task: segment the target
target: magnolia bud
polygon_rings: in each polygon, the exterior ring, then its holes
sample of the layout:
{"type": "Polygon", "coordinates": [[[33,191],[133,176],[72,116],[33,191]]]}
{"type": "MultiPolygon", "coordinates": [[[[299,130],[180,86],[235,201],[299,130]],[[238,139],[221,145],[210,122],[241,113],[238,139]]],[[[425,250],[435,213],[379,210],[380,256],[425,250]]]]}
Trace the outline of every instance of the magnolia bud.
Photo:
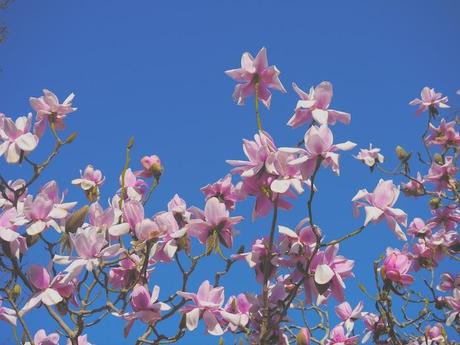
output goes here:
{"type": "Polygon", "coordinates": [[[444,164],[444,161],[442,156],[438,153],[436,153],[435,155],[434,153],[433,159],[437,164],[442,165],[444,164]]]}
{"type": "Polygon", "coordinates": [[[130,138],[127,145],[127,149],[131,149],[133,147],[134,143],[134,137],[130,137],[130,138]]]}
{"type": "Polygon", "coordinates": [[[403,147],[398,145],[396,148],[396,154],[399,160],[403,161],[407,160],[410,156],[410,155],[403,147]]]}
{"type": "Polygon", "coordinates": [[[73,142],[76,138],[77,136],[77,132],[74,132],[70,134],[65,141],[65,143],[69,144],[73,142]]]}
{"type": "Polygon", "coordinates": [[[309,330],[306,328],[301,328],[301,329],[297,335],[296,338],[296,345],[309,345],[310,343],[310,339],[309,330]]]}
{"type": "Polygon", "coordinates": [[[68,233],[75,233],[78,228],[82,226],[84,222],[89,209],[89,206],[86,205],[74,212],[73,212],[67,220],[65,224],[65,231],[68,233]]]}
{"type": "Polygon", "coordinates": [[[20,295],[22,291],[22,289],[20,285],[19,284],[15,284],[11,290],[10,292],[11,294],[11,296],[15,302],[20,295]]]}
{"type": "Polygon", "coordinates": [[[434,198],[430,199],[429,204],[432,209],[438,209],[441,205],[441,200],[437,197],[432,197],[434,198]]]}

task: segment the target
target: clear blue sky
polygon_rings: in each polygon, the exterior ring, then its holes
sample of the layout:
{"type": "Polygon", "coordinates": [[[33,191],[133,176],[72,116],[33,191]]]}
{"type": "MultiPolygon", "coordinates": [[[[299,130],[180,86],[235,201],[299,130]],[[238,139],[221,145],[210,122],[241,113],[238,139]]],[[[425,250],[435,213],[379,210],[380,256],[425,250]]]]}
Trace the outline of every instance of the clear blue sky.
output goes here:
{"type": "MultiPolygon", "coordinates": [[[[246,50],[254,54],[263,46],[267,46],[269,62],[281,70],[281,79],[288,91],[288,95],[274,94],[271,111],[262,110],[263,126],[272,134],[279,146],[294,145],[303,135],[304,129],[293,130],[285,126],[298,98],[289,85],[294,81],[304,88],[329,79],[336,89],[332,107],[352,113],[351,126],[337,125],[333,128],[337,143],[350,139],[364,148],[370,142],[381,148],[391,167],[395,145],[400,144],[410,150],[418,147],[425,120],[414,117],[415,109],[406,104],[427,84],[450,96],[452,106],[460,104],[455,92],[460,86],[459,44],[460,30],[460,1],[250,1],[246,0],[224,1],[16,1],[0,15],[9,28],[9,39],[0,46],[0,110],[10,116],[22,115],[30,111],[28,96],[40,96],[42,88],[48,88],[64,99],[70,91],[76,94],[74,104],[80,109],[68,117],[68,129],[78,130],[78,138],[43,176],[42,182],[56,177],[60,184],[69,188],[69,199],[83,201],[80,191],[69,184],[89,162],[103,171],[108,179],[102,192],[106,199],[117,189],[117,180],[124,161],[124,148],[129,136],[135,136],[134,161],[145,154],[159,154],[166,168],[160,187],[155,193],[149,214],[164,209],[168,200],[177,192],[191,204],[204,207],[200,187],[225,175],[230,170],[224,160],[242,158],[241,139],[252,137],[256,130],[252,101],[246,107],[238,107],[231,99],[234,83],[222,71],[239,66],[241,54],[246,50]]],[[[326,170],[319,176],[316,218],[329,240],[338,237],[360,225],[364,219],[352,219],[351,199],[359,188],[373,189],[381,175],[372,174],[345,153],[342,157],[342,176],[336,177],[326,170]]],[[[356,261],[356,282],[348,283],[347,296],[353,304],[363,297],[356,288],[357,281],[370,284],[371,261],[389,246],[401,245],[384,224],[372,226],[357,238],[344,245],[340,252],[356,261]]],[[[90,341],[96,345],[132,343],[120,341],[122,321],[111,319],[88,331],[90,341]]],[[[228,288],[226,295],[254,289],[254,275],[241,262],[224,282],[228,288]]],[[[267,234],[269,219],[240,226],[241,233],[235,247],[267,234]]],[[[163,287],[161,297],[175,289],[175,269],[168,266],[154,272],[151,279],[163,287]]],[[[281,214],[281,224],[293,227],[306,215],[304,195],[293,212],[281,214]]],[[[193,290],[224,264],[209,259],[197,272],[197,279],[192,281],[193,290]]],[[[179,344],[216,344],[217,338],[203,335],[202,327],[186,337],[179,344]]],[[[427,215],[423,202],[413,205],[403,198],[397,204],[408,211],[410,218],[427,215]]],[[[28,317],[34,331],[43,326],[50,332],[50,323],[40,318],[41,312],[34,312],[28,317]]],[[[242,204],[235,212],[249,218],[253,200],[242,204]]],[[[45,138],[38,155],[52,142],[45,138]]],[[[1,323],[0,338],[10,330],[1,323]]],[[[134,327],[131,335],[140,334],[144,328],[134,327]]],[[[14,174],[1,163],[1,173],[14,174]]],[[[0,343],[9,344],[10,338],[0,343]]]]}

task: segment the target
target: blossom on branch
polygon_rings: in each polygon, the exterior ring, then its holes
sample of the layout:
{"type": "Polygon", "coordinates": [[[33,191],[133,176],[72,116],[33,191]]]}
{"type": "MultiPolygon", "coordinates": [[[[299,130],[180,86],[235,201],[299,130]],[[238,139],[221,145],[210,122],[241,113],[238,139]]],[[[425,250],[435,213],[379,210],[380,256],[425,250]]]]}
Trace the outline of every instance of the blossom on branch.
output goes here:
{"type": "Polygon", "coordinates": [[[208,333],[214,335],[221,335],[225,332],[222,327],[223,323],[221,315],[221,310],[224,300],[224,287],[215,287],[214,289],[206,279],[200,286],[197,293],[193,293],[178,291],[177,294],[185,299],[193,302],[193,304],[181,308],[181,312],[186,315],[186,326],[188,330],[193,331],[198,325],[199,319],[203,318],[208,333]]]}
{"type": "Polygon", "coordinates": [[[361,190],[352,198],[355,216],[359,216],[359,208],[364,207],[366,215],[364,224],[365,226],[370,222],[378,222],[385,218],[389,226],[399,239],[403,240],[407,240],[407,239],[399,224],[407,227],[407,214],[402,210],[393,207],[397,200],[399,195],[399,188],[394,185],[392,180],[387,180],[385,181],[381,179],[372,194],[365,189],[361,190]]]}
{"type": "Polygon", "coordinates": [[[62,103],[59,103],[57,96],[52,92],[44,88],[42,97],[36,98],[31,96],[29,100],[32,107],[37,113],[37,119],[34,130],[36,134],[40,137],[43,135],[48,123],[53,124],[56,129],[65,129],[64,120],[68,114],[77,110],[77,108],[72,107],[72,102],[75,96],[72,92],[62,103]]]}
{"type": "Polygon", "coordinates": [[[39,141],[38,136],[30,132],[32,120],[32,115],[18,117],[14,123],[11,118],[2,117],[0,123],[0,156],[4,155],[7,163],[17,163],[21,161],[24,155],[26,155],[33,151],[37,146],[39,141]]]}
{"type": "Polygon", "coordinates": [[[435,92],[434,88],[424,87],[421,92],[421,99],[416,98],[409,103],[409,104],[414,106],[418,105],[419,107],[416,112],[417,116],[418,115],[430,108],[437,111],[437,108],[449,108],[448,104],[447,106],[448,99],[447,95],[443,97],[441,93],[435,92]]]}
{"type": "Polygon", "coordinates": [[[246,98],[256,93],[256,87],[259,98],[266,107],[270,109],[271,97],[271,93],[268,89],[276,89],[286,94],[286,90],[279,79],[280,72],[276,66],[268,66],[267,54],[265,46],[259,52],[254,59],[250,53],[246,52],[242,55],[241,62],[241,68],[224,71],[228,76],[240,83],[236,85],[233,95],[233,99],[236,101],[238,105],[244,105],[246,98]]]}
{"type": "Polygon", "coordinates": [[[329,109],[333,94],[332,83],[324,81],[315,87],[316,88],[311,87],[309,93],[304,92],[298,87],[296,83],[292,83],[293,88],[300,98],[300,99],[297,103],[294,115],[290,119],[287,124],[294,128],[298,127],[307,122],[313,121],[321,125],[325,124],[334,125],[337,120],[345,124],[349,124],[351,120],[351,115],[345,112],[329,109]]]}

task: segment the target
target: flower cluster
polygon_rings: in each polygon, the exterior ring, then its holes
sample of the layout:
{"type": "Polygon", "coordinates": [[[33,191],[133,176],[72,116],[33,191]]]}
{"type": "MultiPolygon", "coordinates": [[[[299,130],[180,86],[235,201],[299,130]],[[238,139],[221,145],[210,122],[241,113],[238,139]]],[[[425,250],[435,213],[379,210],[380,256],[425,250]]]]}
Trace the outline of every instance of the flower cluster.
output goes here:
{"type": "Polygon", "coordinates": [[[252,139],[243,140],[244,159],[226,161],[232,168],[224,177],[203,187],[202,208],[191,206],[176,193],[158,212],[149,213],[148,203],[166,172],[158,155],[145,155],[135,165],[130,162],[135,140],[128,141],[123,169],[117,174],[118,184],[114,191],[108,192],[103,171],[90,164],[69,182],[84,195],[83,206],[69,200],[67,191],[61,192],[55,179],[39,186],[43,172],[69,143],[74,141],[76,134],[62,137],[67,116],[77,110],[73,105],[73,92],[61,103],[54,93],[45,89],[42,96],[29,99],[35,115],[19,116],[15,121],[0,112],[0,154],[7,164],[32,168],[31,178],[7,181],[0,172],[0,320],[20,331],[24,344],[57,345],[64,336],[67,345],[91,345],[85,332],[108,316],[124,324],[124,336],[136,339],[136,344],[174,343],[202,325],[207,334],[221,337],[218,344],[222,344],[227,333],[239,338],[241,344],[309,345],[315,343],[330,345],[350,345],[370,341],[376,344],[451,344],[449,336],[460,329],[460,273],[436,272],[443,260],[458,259],[460,240],[457,229],[460,218],[460,196],[457,161],[460,142],[457,121],[440,117],[440,110],[449,108],[448,98],[428,87],[410,104],[419,106],[417,114],[428,111],[428,126],[423,138],[424,153],[415,155],[398,146],[396,150],[397,168],[389,170],[383,168],[384,157],[379,148],[371,147],[346,155],[357,146],[351,140],[338,140],[334,125],[351,123],[351,114],[331,108],[334,87],[326,80],[304,93],[294,82],[292,87],[299,97],[287,126],[302,129],[302,139],[297,146],[277,146],[272,136],[263,130],[259,102],[270,108],[273,89],[286,92],[279,78],[280,70],[268,64],[266,48],[262,48],[255,58],[249,53],[243,53],[240,67],[225,73],[238,82],[232,97],[241,106],[248,97],[254,96],[257,130],[252,139]],[[355,217],[363,209],[366,217],[355,230],[338,237],[316,210],[316,195],[322,193],[318,176],[325,167],[340,176],[341,160],[353,157],[370,168],[370,172],[391,175],[391,179],[381,178],[372,192],[362,188],[351,200],[355,217]],[[359,287],[372,301],[373,310],[365,311],[363,301],[351,304],[350,283],[355,276],[355,262],[343,244],[382,220],[404,245],[400,248],[379,243],[375,248],[381,255],[370,269],[375,288],[359,287]],[[251,245],[234,250],[245,218],[238,214],[240,202],[253,201],[252,221],[272,214],[271,226],[254,233],[251,245]],[[245,261],[259,290],[237,292],[226,299],[223,278],[245,261]],[[47,312],[59,327],[53,334],[41,328],[33,334],[26,323],[29,313],[47,312]],[[292,210],[298,197],[307,205],[302,220],[292,229],[279,222],[280,212],[292,210]],[[409,220],[402,195],[408,199],[426,198],[430,210],[409,220]],[[216,260],[224,268],[214,273],[204,269],[206,275],[196,291],[189,286],[197,283],[191,277],[205,260],[216,260]],[[34,152],[48,129],[57,143],[43,160],[36,160],[34,152]],[[171,279],[170,286],[162,285],[160,298],[160,273],[178,271],[180,279],[171,279]],[[177,323],[177,332],[163,326],[166,320],[177,323]],[[417,279],[419,271],[428,271],[432,279],[417,279]],[[138,334],[137,326],[147,327],[143,334],[138,334]],[[34,257],[36,251],[44,248],[44,255],[34,257]],[[410,174],[414,166],[420,169],[414,177],[410,174]]]}

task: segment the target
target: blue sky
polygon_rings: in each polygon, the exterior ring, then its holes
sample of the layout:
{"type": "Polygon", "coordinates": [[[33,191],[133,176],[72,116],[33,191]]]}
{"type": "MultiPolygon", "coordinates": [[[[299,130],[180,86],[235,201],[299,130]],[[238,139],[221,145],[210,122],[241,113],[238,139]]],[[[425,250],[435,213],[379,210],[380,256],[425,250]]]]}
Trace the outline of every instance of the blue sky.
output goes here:
{"type": "MultiPolygon", "coordinates": [[[[68,117],[67,127],[78,132],[77,141],[67,147],[41,179],[43,183],[53,178],[69,189],[69,199],[83,201],[80,191],[69,184],[89,162],[103,171],[107,179],[102,193],[106,199],[116,190],[118,177],[124,162],[124,148],[129,137],[135,136],[134,161],[146,154],[159,154],[165,166],[165,173],[149,208],[150,214],[164,209],[171,196],[178,192],[190,205],[203,206],[201,187],[225,175],[230,170],[224,160],[243,158],[241,139],[252,137],[256,130],[252,101],[243,107],[236,106],[231,97],[235,83],[222,72],[238,66],[244,50],[255,54],[263,46],[267,47],[269,61],[281,70],[281,79],[288,91],[286,95],[274,93],[271,111],[262,108],[262,122],[280,147],[294,145],[303,135],[305,128],[293,130],[284,125],[292,114],[297,98],[290,85],[294,81],[305,89],[324,80],[330,80],[334,86],[333,108],[352,113],[351,126],[338,125],[333,128],[336,143],[350,140],[365,148],[371,142],[382,149],[390,167],[394,164],[394,147],[399,144],[410,150],[416,150],[425,123],[408,104],[424,86],[430,86],[449,96],[451,105],[458,109],[460,97],[454,94],[460,87],[459,45],[460,27],[458,1],[271,1],[117,1],[105,2],[83,1],[42,1],[16,1],[0,15],[9,28],[9,39],[0,46],[0,110],[12,117],[29,113],[28,96],[40,96],[43,87],[52,90],[63,100],[71,91],[76,94],[74,104],[80,109],[68,117]]],[[[373,189],[381,175],[372,174],[348,154],[343,154],[340,178],[323,169],[318,180],[319,193],[316,202],[316,218],[328,239],[336,238],[359,226],[364,219],[352,219],[351,199],[359,188],[373,189]]],[[[347,297],[354,303],[363,298],[356,288],[356,282],[370,283],[371,261],[388,247],[401,245],[384,224],[372,226],[357,238],[343,245],[340,252],[356,261],[356,281],[348,284],[347,297]]],[[[247,218],[235,247],[267,234],[269,219],[249,222],[252,199],[241,205],[235,212],[247,218]]],[[[255,289],[254,276],[241,262],[224,282],[228,288],[227,295],[255,289]]],[[[122,321],[110,320],[89,332],[91,342],[99,345],[120,343],[122,321]]],[[[155,270],[152,277],[164,290],[163,296],[175,289],[173,267],[155,270]]],[[[280,214],[280,223],[292,227],[306,215],[304,195],[293,212],[280,214]]],[[[195,289],[202,280],[214,278],[209,274],[224,265],[216,260],[210,260],[197,271],[190,288],[195,289]]],[[[427,215],[425,203],[402,199],[397,203],[409,213],[409,218],[427,215]]],[[[217,339],[203,335],[203,328],[182,339],[181,344],[215,344],[217,339]]],[[[29,316],[33,331],[41,327],[52,327],[37,314],[29,316]]],[[[52,141],[45,137],[37,154],[44,154],[52,141]]],[[[1,172],[8,176],[18,172],[1,163],[1,172]]],[[[132,334],[141,334],[143,328],[134,328],[132,334]]],[[[9,331],[1,323],[0,335],[9,331]]]]}

